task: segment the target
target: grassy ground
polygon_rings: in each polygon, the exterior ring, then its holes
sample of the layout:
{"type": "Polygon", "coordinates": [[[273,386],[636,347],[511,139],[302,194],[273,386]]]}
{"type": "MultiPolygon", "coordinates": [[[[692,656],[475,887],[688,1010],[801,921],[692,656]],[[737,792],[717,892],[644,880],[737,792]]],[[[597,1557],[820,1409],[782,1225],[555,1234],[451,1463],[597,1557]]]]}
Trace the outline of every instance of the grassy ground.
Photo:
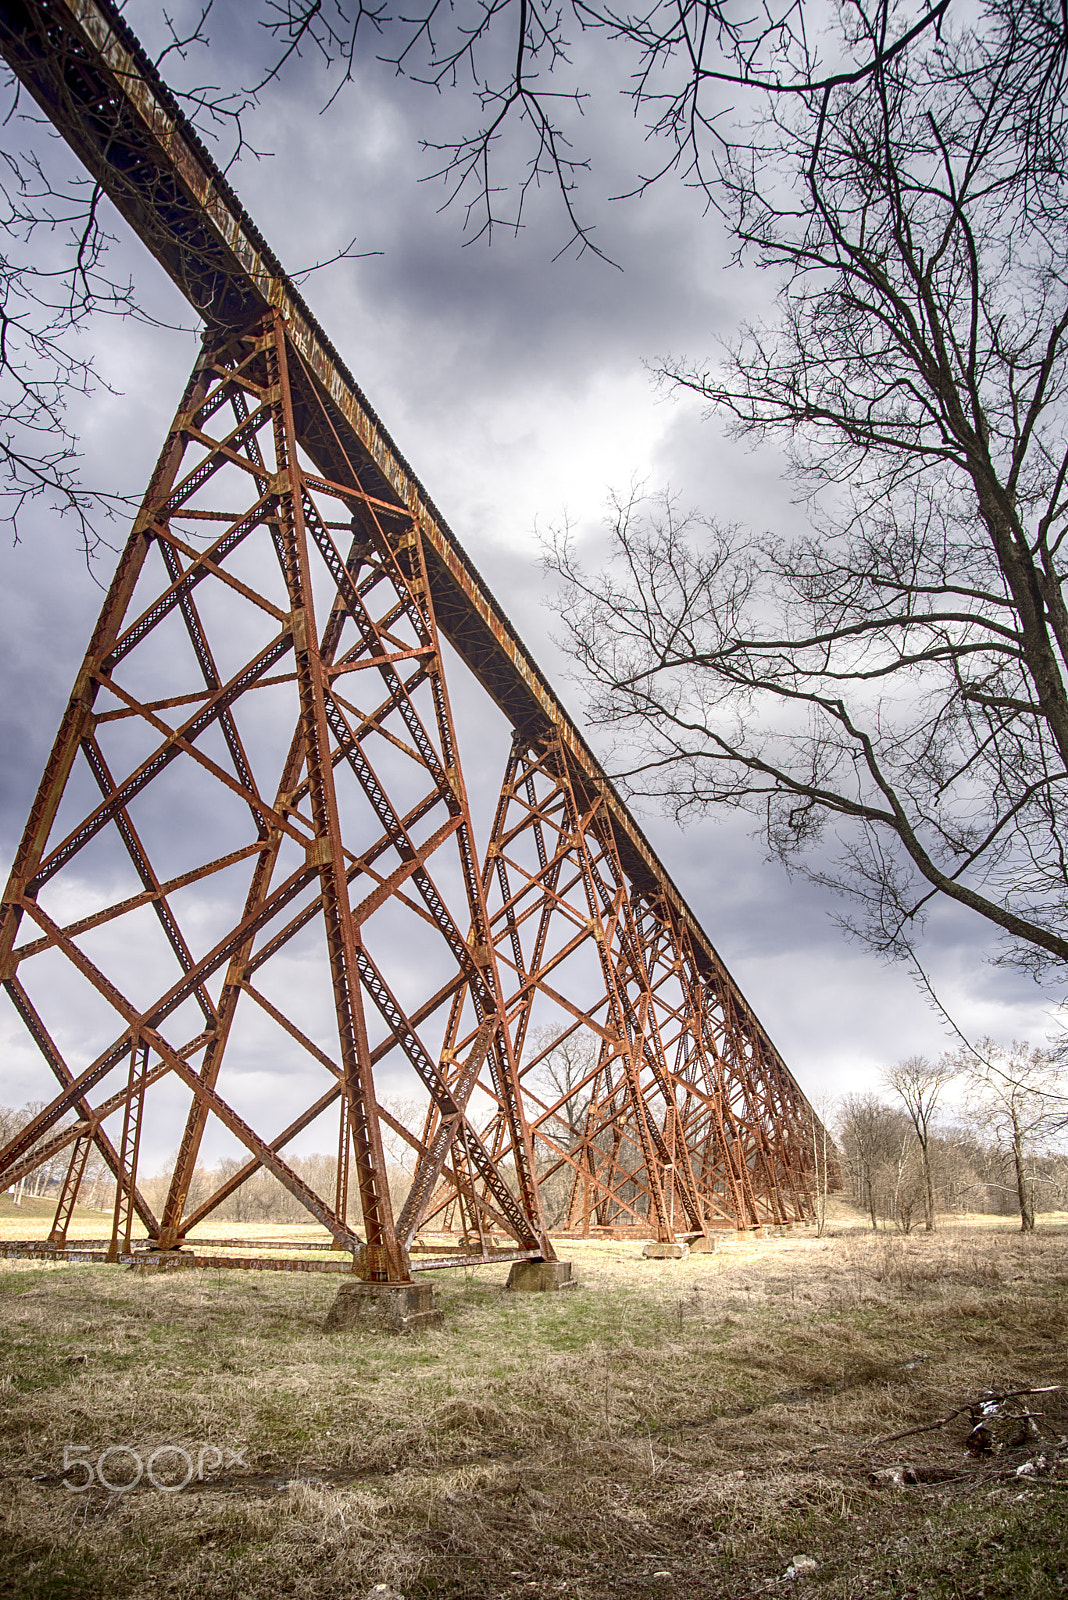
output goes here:
{"type": "MultiPolygon", "coordinates": [[[[1068,1383],[1068,1218],[1046,1223],[1029,1239],[987,1219],[912,1238],[864,1233],[841,1214],[824,1240],[804,1232],[677,1262],[643,1261],[635,1244],[569,1245],[580,1287],[558,1295],[505,1296],[502,1268],[436,1274],[444,1327],[410,1338],[320,1331],[339,1282],[330,1276],[189,1272],[155,1278],[106,1267],[0,1263],[0,1595],[26,1600],[237,1597],[360,1600],[378,1584],[402,1596],[627,1597],[799,1595],[829,1600],[874,1596],[1001,1600],[1068,1595],[1068,1390],[1012,1398],[989,1421],[985,1452],[965,1448],[980,1396],[1068,1383]],[[166,1443],[206,1452],[204,1480],[172,1494],[148,1486],[76,1493],[63,1486],[63,1446],[81,1446],[92,1462],[112,1444],[149,1454],[166,1443]]],[[[0,1219],[3,1235],[31,1237],[26,1207],[0,1219]]],[[[129,1476],[134,1458],[117,1451],[103,1465],[113,1484],[129,1476]]],[[[158,1456],[157,1478],[181,1473],[180,1457],[158,1456]]]]}

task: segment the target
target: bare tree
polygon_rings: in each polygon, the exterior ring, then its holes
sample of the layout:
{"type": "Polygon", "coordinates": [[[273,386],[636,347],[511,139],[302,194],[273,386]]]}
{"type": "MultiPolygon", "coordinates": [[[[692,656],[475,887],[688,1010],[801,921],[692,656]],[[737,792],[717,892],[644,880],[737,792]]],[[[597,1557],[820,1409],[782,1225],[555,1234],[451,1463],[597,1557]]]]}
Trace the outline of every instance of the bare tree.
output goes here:
{"type": "Polygon", "coordinates": [[[618,773],[633,792],[657,797],[680,815],[730,803],[755,810],[772,850],[789,863],[824,845],[812,876],[855,899],[850,925],[883,951],[902,953],[933,896],[953,899],[1003,931],[1010,954],[1037,968],[1068,959],[1068,884],[1064,796],[1068,782],[1068,616],[1062,591],[1063,542],[1068,526],[1068,291],[1061,249],[1068,191],[1065,162],[1034,164],[1019,123],[1017,47],[965,32],[933,55],[902,53],[867,82],[805,109],[774,110],[747,153],[734,152],[719,192],[734,201],[733,225],[745,258],[782,274],[778,321],[748,329],[718,364],[665,364],[664,378],[700,394],[744,436],[780,440],[811,507],[813,531],[800,538],[754,535],[685,513],[671,498],[620,500],[610,523],[607,560],[591,569],[564,532],[549,555],[568,592],[564,639],[588,688],[591,717],[619,738],[618,773]]]}
{"type": "Polygon", "coordinates": [[[4,1105],[0,1105],[0,1142],[6,1143],[15,1135],[28,1119],[28,1114],[25,1108],[17,1108],[4,1105]]]}
{"type": "Polygon", "coordinates": [[[72,519],[86,553],[96,548],[99,534],[93,511],[114,510],[122,502],[82,484],[77,440],[66,419],[71,398],[91,393],[97,380],[78,339],[90,321],[101,314],[126,316],[135,312],[131,285],[110,275],[105,266],[109,238],[102,224],[100,192],[90,181],[52,171],[36,154],[9,147],[0,152],[0,226],[4,240],[0,263],[0,518],[18,539],[28,505],[39,500],[72,519]]]}
{"type": "MultiPolygon", "coordinates": [[[[0,1106],[0,1142],[7,1143],[29,1119],[30,1113],[26,1107],[18,1108],[7,1106],[0,1106]]],[[[25,1180],[21,1178],[10,1189],[13,1202],[16,1206],[20,1205],[25,1186],[25,1180]]]]}
{"type": "Polygon", "coordinates": [[[922,1168],[913,1131],[906,1116],[895,1112],[895,1123],[889,1148],[877,1174],[879,1199],[884,1216],[903,1234],[911,1232],[923,1203],[924,1189],[922,1168]]]}
{"type": "MultiPolygon", "coordinates": [[[[17,1205],[25,1193],[35,1199],[44,1196],[52,1184],[60,1182],[71,1155],[67,1149],[54,1154],[44,1154],[39,1164],[26,1173],[13,1187],[17,1205]]],[[[0,1143],[7,1142],[40,1112],[46,1102],[35,1099],[18,1108],[0,1106],[0,1143]]],[[[27,1152],[28,1159],[34,1155],[34,1148],[46,1148],[52,1141],[45,1138],[27,1152]]],[[[58,1124],[57,1131],[75,1119],[71,1113],[58,1124]]]]}
{"type": "Polygon", "coordinates": [[[810,1134],[812,1142],[813,1169],[815,1181],[817,1237],[823,1238],[826,1226],[826,1211],[828,1187],[828,1156],[829,1134],[825,1123],[813,1113],[810,1119],[810,1134]]]}
{"type": "Polygon", "coordinates": [[[427,1116],[429,1109],[428,1100],[421,1098],[394,1095],[384,1099],[382,1104],[392,1121],[384,1125],[382,1131],[383,1146],[389,1162],[400,1170],[409,1184],[414,1174],[417,1155],[410,1143],[397,1133],[393,1124],[416,1129],[427,1116]]]}
{"type": "MultiPolygon", "coordinates": [[[[872,1092],[843,1096],[839,1112],[838,1135],[855,1201],[867,1210],[873,1230],[877,1230],[881,1212],[885,1215],[893,1212],[893,1204],[883,1204],[887,1197],[881,1193],[887,1174],[896,1175],[903,1133],[907,1133],[907,1125],[903,1128],[904,1117],[872,1092]]],[[[890,1190],[895,1186],[891,1175],[890,1190]]]]}
{"type": "MultiPolygon", "coordinates": [[[[562,246],[601,253],[578,193],[580,180],[590,181],[589,128],[602,141],[628,106],[646,137],[650,164],[636,167],[626,186],[633,195],[670,176],[698,190],[703,203],[729,211],[732,163],[754,104],[797,102],[823,117],[836,116],[841,93],[878,94],[882,75],[912,51],[936,57],[952,0],[871,0],[850,10],[851,21],[837,30],[814,27],[800,0],[784,0],[746,12],[719,0],[659,0],[633,10],[598,0],[474,0],[446,8],[431,0],[400,6],[388,0],[262,0],[247,8],[248,76],[229,83],[203,81],[205,64],[218,65],[221,9],[205,0],[181,28],[165,9],[151,16],[156,65],[201,137],[216,141],[227,169],[255,150],[248,137],[249,117],[305,56],[326,73],[325,101],[345,91],[369,55],[428,88],[425,147],[435,172],[475,237],[524,226],[524,210],[536,190],[554,193],[566,228],[562,246]],[[459,133],[441,110],[451,89],[468,112],[459,133]]],[[[0,208],[9,244],[0,262],[0,518],[17,531],[28,502],[42,499],[75,519],[86,550],[97,542],[100,509],[115,510],[120,503],[83,482],[66,404],[99,381],[77,335],[95,314],[142,315],[129,283],[107,271],[107,209],[96,186],[71,177],[43,136],[32,138],[16,93],[0,136],[0,208]]],[[[1061,143],[1068,24],[1045,0],[986,0],[974,21],[1000,71],[1018,138],[1036,170],[1056,164],[1061,143]]],[[[358,255],[355,239],[330,259],[358,255]]]]}
{"type": "Polygon", "coordinates": [[[944,1089],[957,1074],[952,1062],[944,1057],[935,1062],[921,1056],[913,1056],[901,1061],[895,1066],[884,1069],[883,1076],[885,1082],[901,1099],[910,1117],[919,1149],[923,1182],[925,1231],[930,1232],[935,1229],[935,1197],[931,1150],[933,1125],[944,1089]]]}
{"type": "MultiPolygon", "coordinates": [[[[72,404],[107,387],[86,347],[85,333],[106,319],[132,319],[158,327],[165,326],[143,305],[130,278],[111,264],[113,212],[99,184],[85,176],[8,70],[0,64],[0,515],[0,523],[18,541],[30,506],[42,504],[71,522],[86,556],[96,552],[108,519],[131,511],[136,502],[83,478],[79,442],[69,415],[72,404]]],[[[229,166],[246,152],[258,155],[246,138],[246,121],[255,99],[244,86],[200,83],[192,76],[186,86],[169,89],[204,138],[225,141],[221,159],[229,166]]],[[[156,25],[163,38],[153,65],[168,70],[194,58],[205,59],[211,42],[212,0],[207,0],[188,29],[179,29],[164,10],[156,25]]],[[[355,254],[354,241],[333,259],[355,254]]]]}
{"type": "Polygon", "coordinates": [[[1052,1208],[1061,1211],[1068,1210],[1068,1156],[1058,1155],[1050,1162],[1050,1200],[1052,1208]]]}
{"type": "Polygon", "coordinates": [[[566,1131],[566,1142],[568,1146],[582,1136],[586,1112],[591,1098],[590,1078],[597,1064],[599,1053],[598,1041],[588,1029],[572,1026],[562,1032],[555,1027],[545,1026],[531,1030],[529,1081],[538,1087],[548,1107],[552,1109],[553,1131],[555,1138],[566,1131]]]}
{"type": "Polygon", "coordinates": [[[810,1097],[810,1125],[809,1130],[812,1143],[813,1171],[815,1180],[817,1237],[823,1237],[826,1228],[827,1210],[827,1198],[830,1186],[829,1180],[832,1168],[836,1171],[838,1167],[837,1154],[829,1132],[829,1126],[833,1118],[835,1108],[832,1096],[824,1091],[810,1097]]]}
{"type": "Polygon", "coordinates": [[[1006,1048],[987,1037],[974,1049],[963,1049],[950,1058],[951,1067],[965,1079],[968,1106],[974,1118],[1011,1157],[1022,1232],[1033,1231],[1035,1223],[1035,1158],[1042,1145],[1068,1127],[1068,1076],[1063,1065],[1049,1050],[1018,1041],[1006,1048]]]}
{"type": "MultiPolygon", "coordinates": [[[[112,213],[99,185],[81,173],[8,69],[0,67],[0,95],[6,99],[0,121],[0,427],[0,520],[18,540],[29,505],[41,502],[73,523],[86,556],[100,543],[102,521],[127,508],[122,496],[82,481],[78,439],[67,417],[71,402],[104,386],[83,341],[87,328],[105,318],[132,318],[160,326],[138,301],[131,279],[110,269],[109,253],[114,241],[107,222],[112,213]]],[[[251,103],[245,91],[194,90],[185,97],[187,108],[202,127],[237,126],[240,149],[240,114],[251,103]]],[[[166,41],[157,57],[157,66],[209,41],[205,29],[211,0],[189,33],[180,32],[164,18],[166,41]]]]}

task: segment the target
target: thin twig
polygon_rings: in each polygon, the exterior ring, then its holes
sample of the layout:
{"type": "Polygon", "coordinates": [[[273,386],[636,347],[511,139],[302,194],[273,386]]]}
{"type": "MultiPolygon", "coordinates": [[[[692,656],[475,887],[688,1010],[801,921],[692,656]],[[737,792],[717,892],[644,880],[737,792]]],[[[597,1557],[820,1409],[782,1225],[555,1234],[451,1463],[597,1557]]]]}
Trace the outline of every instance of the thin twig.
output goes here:
{"type": "Polygon", "coordinates": [[[938,1429],[965,1413],[966,1408],[961,1408],[952,1412],[945,1417],[935,1422],[917,1426],[873,1440],[867,1448],[873,1448],[908,1437],[938,1429]]]}

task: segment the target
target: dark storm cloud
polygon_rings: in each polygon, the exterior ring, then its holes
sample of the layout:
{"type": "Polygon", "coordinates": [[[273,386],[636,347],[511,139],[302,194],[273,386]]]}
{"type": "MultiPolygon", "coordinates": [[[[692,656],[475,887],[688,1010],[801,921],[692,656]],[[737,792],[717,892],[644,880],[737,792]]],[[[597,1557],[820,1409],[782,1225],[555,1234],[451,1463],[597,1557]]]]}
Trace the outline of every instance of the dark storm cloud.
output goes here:
{"type": "MultiPolygon", "coordinates": [[[[584,383],[599,365],[617,370],[735,323],[739,290],[722,275],[727,252],[721,229],[706,224],[698,198],[672,185],[654,188],[643,199],[615,202],[609,196],[632,186],[635,170],[657,159],[628,111],[599,39],[576,40],[574,76],[615,114],[591,119],[573,115],[577,152],[589,156],[591,170],[577,175],[575,204],[594,241],[618,267],[572,250],[553,263],[570,230],[551,177],[530,193],[518,236],[501,227],[488,250],[483,242],[464,245],[464,198],[442,212],[448,186],[427,179],[441,157],[423,147],[471,132],[478,114],[471,96],[461,90],[441,95],[397,77],[388,65],[367,58],[331,107],[321,109],[336,81],[312,56],[295,63],[245,122],[250,143],[273,152],[269,160],[243,162],[235,174],[239,192],[291,271],[338,249],[355,233],[359,250],[383,252],[378,258],[334,269],[308,284],[306,293],[341,345],[355,357],[372,327],[386,329],[397,363],[412,362],[414,384],[460,363],[464,385],[552,380],[584,383]]],[[[225,9],[209,63],[217,82],[248,81],[250,43],[263,53],[266,36],[234,23],[225,9]]],[[[523,150],[510,151],[507,136],[491,170],[491,182],[521,172],[523,150]]],[[[179,68],[191,82],[204,67],[195,57],[179,68]]],[[[467,238],[477,229],[477,208],[467,238]]]]}

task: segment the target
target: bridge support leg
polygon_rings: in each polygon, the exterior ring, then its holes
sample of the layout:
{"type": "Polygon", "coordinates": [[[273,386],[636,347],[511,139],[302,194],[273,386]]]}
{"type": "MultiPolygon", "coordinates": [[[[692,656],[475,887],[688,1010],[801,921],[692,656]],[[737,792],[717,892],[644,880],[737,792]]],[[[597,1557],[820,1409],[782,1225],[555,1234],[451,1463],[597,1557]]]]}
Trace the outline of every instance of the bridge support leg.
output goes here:
{"type": "Polygon", "coordinates": [[[650,1259],[686,1259],[690,1253],[690,1244],[685,1241],[670,1242],[658,1241],[651,1241],[643,1247],[643,1257],[650,1259]]]}

